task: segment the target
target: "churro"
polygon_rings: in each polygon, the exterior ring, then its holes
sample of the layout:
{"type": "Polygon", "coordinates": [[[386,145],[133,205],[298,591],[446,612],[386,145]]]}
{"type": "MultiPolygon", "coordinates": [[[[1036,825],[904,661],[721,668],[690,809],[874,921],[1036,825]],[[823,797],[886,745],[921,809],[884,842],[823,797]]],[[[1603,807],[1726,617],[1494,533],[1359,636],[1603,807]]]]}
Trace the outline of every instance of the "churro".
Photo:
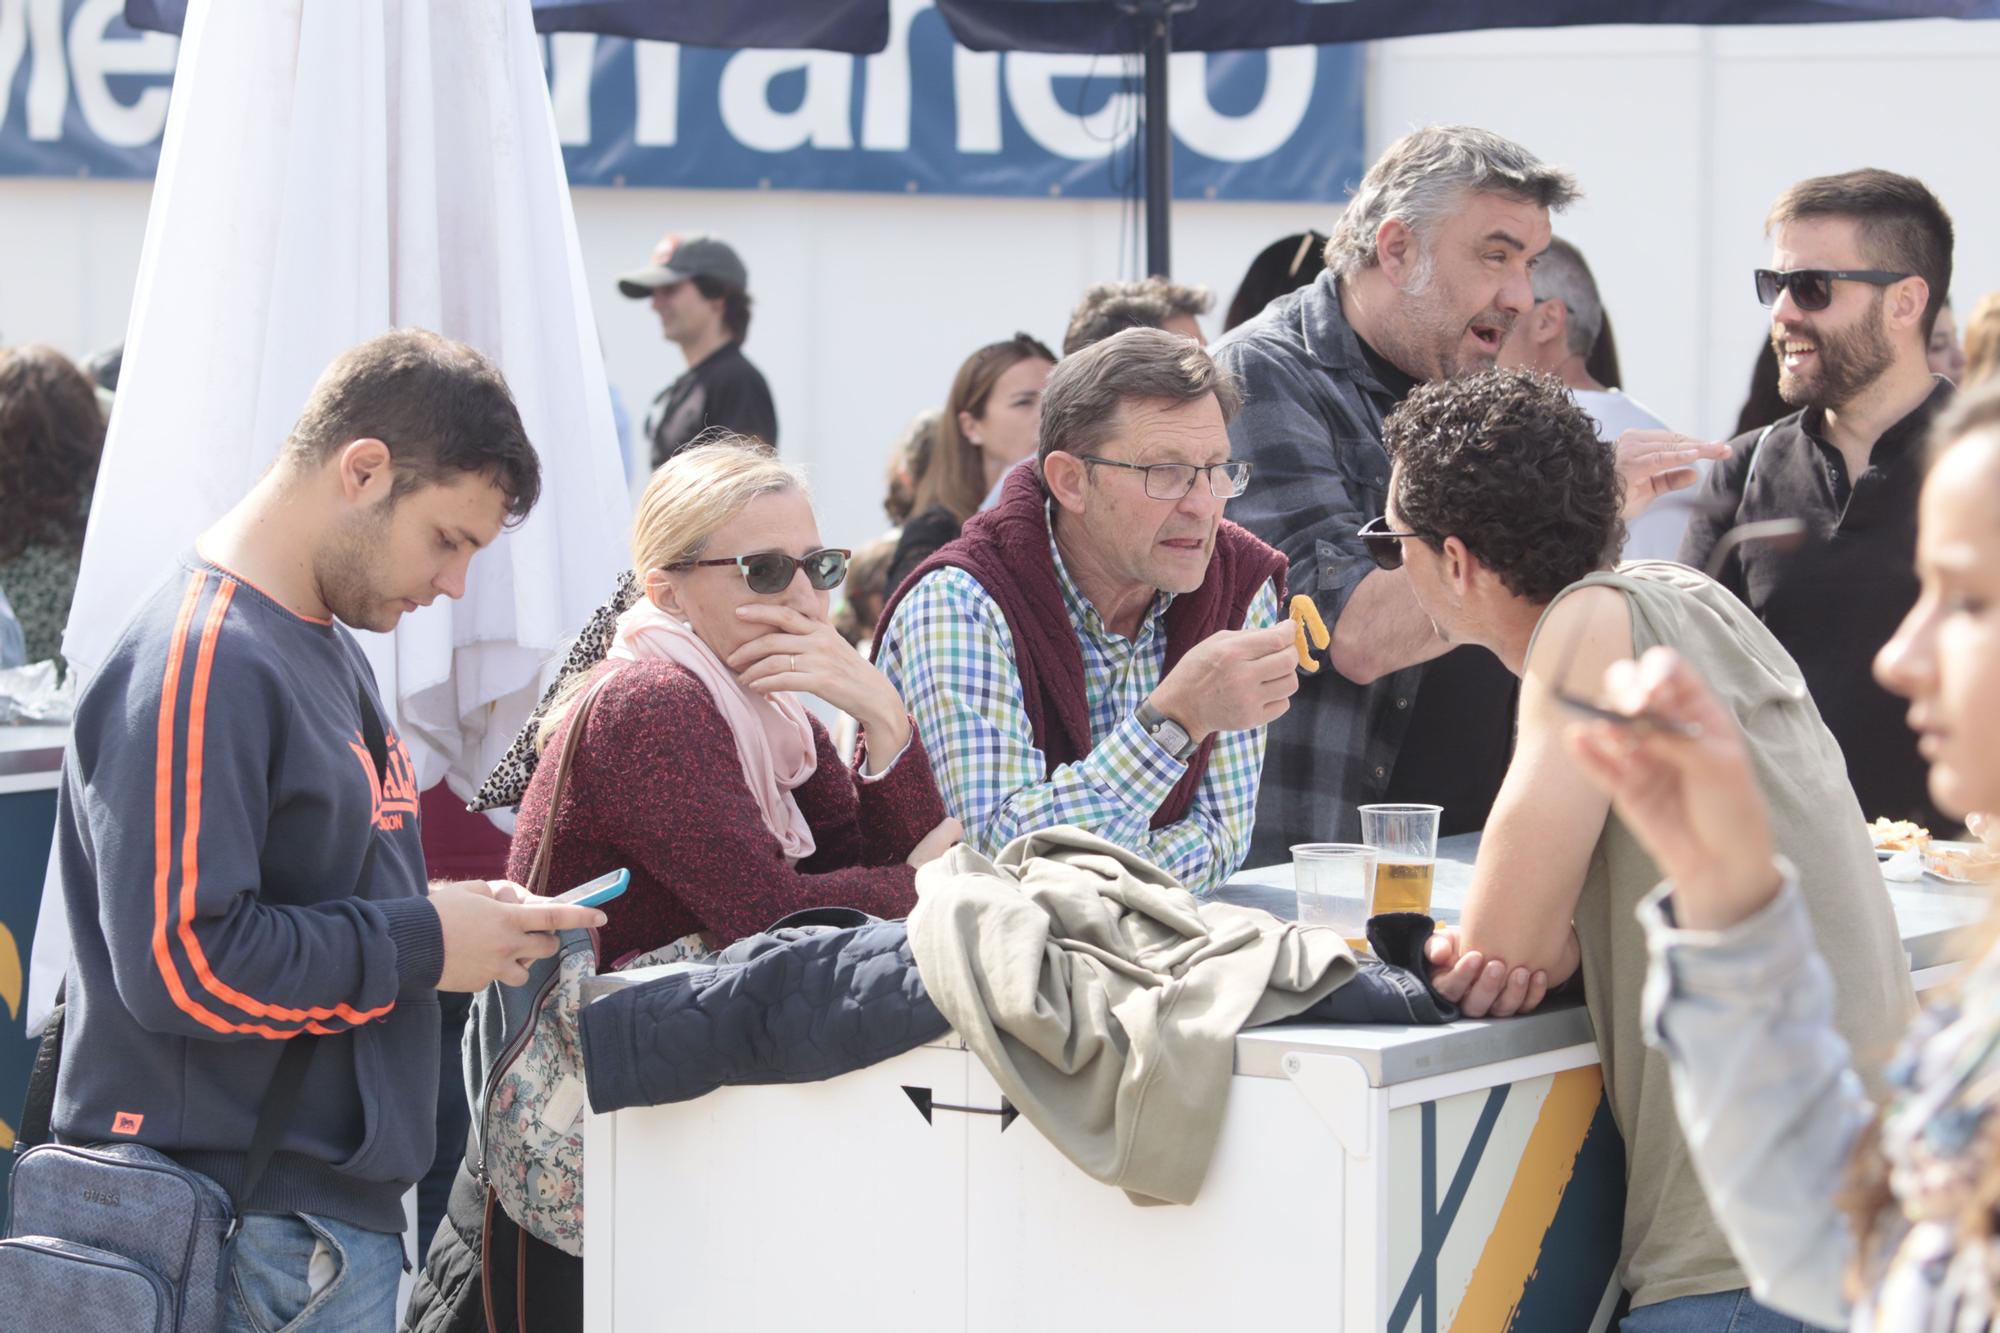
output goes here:
{"type": "Polygon", "coordinates": [[[1317,673],[1319,664],[1313,650],[1324,650],[1330,645],[1330,634],[1310,595],[1298,594],[1290,600],[1288,614],[1294,625],[1299,668],[1308,673],[1317,673]]]}

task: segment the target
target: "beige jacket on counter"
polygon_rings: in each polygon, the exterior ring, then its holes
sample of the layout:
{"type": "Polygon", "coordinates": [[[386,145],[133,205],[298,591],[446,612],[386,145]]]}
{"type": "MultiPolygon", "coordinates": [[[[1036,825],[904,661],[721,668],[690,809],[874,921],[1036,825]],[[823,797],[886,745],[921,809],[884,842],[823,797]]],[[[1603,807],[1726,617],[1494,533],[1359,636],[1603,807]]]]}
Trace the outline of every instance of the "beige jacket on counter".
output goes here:
{"type": "Polygon", "coordinates": [[[1136,1203],[1192,1203],[1200,1189],[1225,1111],[1238,1030],[1295,1015],[1350,980],[1357,967],[1339,932],[1284,922],[1260,910],[1197,898],[1148,861],[1075,827],[1060,827],[1016,838],[992,861],[961,844],[919,870],[908,938],[932,1000],[1015,1105],[1048,1140],[1092,1177],[1125,1189],[1136,1203]]]}

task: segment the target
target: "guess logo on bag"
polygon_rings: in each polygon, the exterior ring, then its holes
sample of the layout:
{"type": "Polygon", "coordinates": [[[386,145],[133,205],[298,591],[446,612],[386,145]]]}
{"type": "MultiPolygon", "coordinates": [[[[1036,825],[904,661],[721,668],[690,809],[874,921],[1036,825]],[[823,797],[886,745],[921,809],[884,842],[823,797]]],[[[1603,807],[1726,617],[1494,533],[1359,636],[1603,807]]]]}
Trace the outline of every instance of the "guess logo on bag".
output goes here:
{"type": "Polygon", "coordinates": [[[107,1207],[115,1208],[120,1206],[122,1202],[120,1195],[114,1192],[88,1188],[83,1188],[80,1195],[85,1201],[107,1207]]]}
{"type": "Polygon", "coordinates": [[[129,1136],[136,1135],[140,1132],[144,1117],[143,1113],[137,1113],[120,1111],[115,1114],[111,1130],[112,1134],[129,1136]]]}

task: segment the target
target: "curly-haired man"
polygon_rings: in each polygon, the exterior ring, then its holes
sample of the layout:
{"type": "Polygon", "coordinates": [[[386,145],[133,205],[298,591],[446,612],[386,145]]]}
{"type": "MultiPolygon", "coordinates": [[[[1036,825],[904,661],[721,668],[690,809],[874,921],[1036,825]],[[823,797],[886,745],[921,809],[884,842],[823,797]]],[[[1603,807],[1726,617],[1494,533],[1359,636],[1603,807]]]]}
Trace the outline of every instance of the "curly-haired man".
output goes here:
{"type": "Polygon", "coordinates": [[[1748,739],[1781,848],[1814,887],[1812,926],[1835,974],[1841,1031],[1859,1056],[1886,1051],[1913,1003],[1895,922],[1838,746],[1823,724],[1793,660],[1743,603],[1699,572],[1663,561],[1611,562],[1622,536],[1615,456],[1558,380],[1529,371],[1499,370],[1417,388],[1384,426],[1392,465],[1385,516],[1361,529],[1378,563],[1405,568],[1412,593],[1444,642],[1485,646],[1522,680],[1517,743],[1486,828],[1460,926],[1431,941],[1438,988],[1476,1014],[1506,1015],[1535,1007],[1546,988],[1581,972],[1614,1116],[1625,1139],[1629,1178],[1620,1270],[1634,1306],[1625,1330],[1677,1328],[1798,1329],[1804,1326],[1756,1306],[1688,1163],[1663,1057],[1643,1044],[1640,1003],[1647,953],[1633,909],[1662,876],[1565,750],[1562,735],[1611,663],[1669,642],[1719,688],[1748,739]]]}

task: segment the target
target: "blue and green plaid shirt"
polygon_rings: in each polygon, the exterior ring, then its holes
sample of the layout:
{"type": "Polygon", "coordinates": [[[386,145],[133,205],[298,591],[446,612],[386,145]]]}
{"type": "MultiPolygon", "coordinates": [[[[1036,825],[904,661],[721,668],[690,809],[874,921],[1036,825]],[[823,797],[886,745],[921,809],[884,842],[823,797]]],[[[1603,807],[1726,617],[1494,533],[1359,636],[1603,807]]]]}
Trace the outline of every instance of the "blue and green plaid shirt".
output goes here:
{"type": "MultiPolygon", "coordinates": [[[[1000,607],[969,572],[954,567],[933,571],[907,593],[883,633],[877,663],[906,703],[929,754],[947,810],[963,823],[967,843],[990,856],[1018,835],[1061,824],[1077,825],[1144,856],[1200,894],[1216,887],[1238,868],[1247,852],[1265,749],[1265,727],[1220,734],[1188,814],[1175,824],[1153,830],[1151,819],[1187,767],[1148,736],[1133,714],[1162,679],[1166,647],[1165,614],[1172,596],[1157,595],[1134,639],[1112,634],[1074,584],[1052,540],[1051,549],[1062,593],[1081,651],[1091,733],[1090,753],[1048,775],[1022,700],[1011,635],[1000,607]]],[[[1277,590],[1267,582],[1254,597],[1243,627],[1262,628],[1277,622],[1277,590]]]]}

